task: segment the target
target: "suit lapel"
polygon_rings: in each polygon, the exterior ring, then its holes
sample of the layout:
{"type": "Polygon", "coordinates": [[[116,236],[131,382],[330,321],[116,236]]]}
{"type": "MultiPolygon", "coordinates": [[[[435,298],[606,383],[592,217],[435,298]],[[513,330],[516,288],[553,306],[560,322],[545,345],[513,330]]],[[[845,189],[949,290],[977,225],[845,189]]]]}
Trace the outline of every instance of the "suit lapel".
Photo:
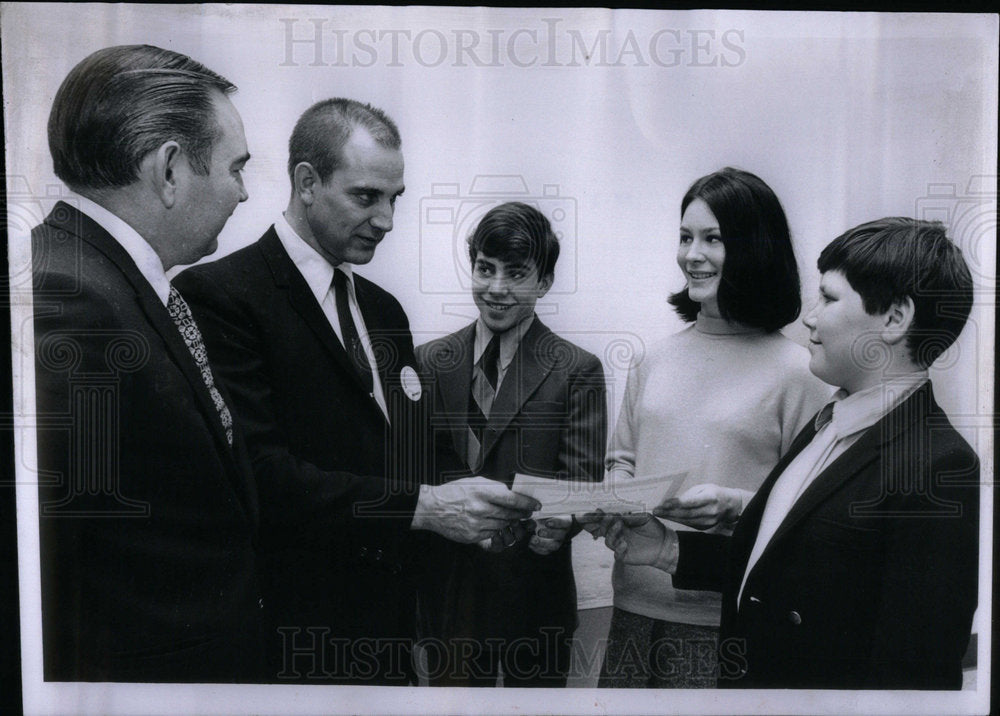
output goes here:
{"type": "Polygon", "coordinates": [[[857,442],[835,460],[821,473],[811,483],[795,502],[771,539],[760,559],[763,560],[771,546],[777,543],[791,530],[844,483],[858,474],[861,470],[878,457],[881,440],[875,429],[869,428],[857,442]]]}
{"type": "Polygon", "coordinates": [[[743,511],[732,536],[734,562],[740,565],[740,579],[754,544],[767,501],[776,481],[795,457],[810,443],[815,434],[815,414],[795,438],[786,453],[780,459],[743,511]]]}
{"type": "Polygon", "coordinates": [[[217,410],[199,369],[176,325],[153,289],[124,248],[98,224],[81,212],[61,202],[46,221],[60,230],[75,234],[99,251],[113,263],[129,282],[133,289],[137,303],[147,318],[150,325],[161,337],[171,358],[191,386],[201,411],[205,414],[208,425],[231,472],[235,474],[236,464],[217,410]],[[66,208],[59,212],[59,206],[66,208]]]}
{"type": "MultiPolygon", "coordinates": [[[[858,440],[819,474],[796,501],[776,531],[755,565],[755,569],[766,560],[772,549],[812,512],[842,485],[856,476],[883,453],[886,445],[914,423],[923,419],[933,401],[929,381],[864,432],[858,440]]],[[[775,481],[780,474],[777,469],[772,474],[775,481]]],[[[761,515],[757,515],[756,520],[758,527],[761,515]]],[[[774,481],[770,480],[769,492],[774,481]]],[[[755,538],[757,531],[756,526],[753,532],[755,538]]]]}
{"type": "Polygon", "coordinates": [[[271,270],[276,286],[286,289],[290,305],[300,316],[304,324],[313,332],[317,339],[326,349],[348,378],[356,384],[360,390],[367,394],[367,390],[351,363],[348,354],[330,324],[315,296],[285,250],[272,226],[259,242],[262,253],[271,270]]]}
{"type": "Polygon", "coordinates": [[[377,293],[369,289],[370,284],[359,275],[354,274],[354,290],[376,362],[376,369],[380,379],[384,394],[388,395],[388,384],[391,373],[401,369],[400,361],[406,361],[400,349],[401,336],[398,328],[387,327],[384,322],[387,313],[383,308],[382,301],[377,293]]]}
{"type": "Polygon", "coordinates": [[[437,358],[444,365],[435,371],[438,386],[452,435],[453,444],[463,456],[466,449],[468,420],[463,417],[468,414],[471,389],[475,331],[475,322],[447,339],[448,344],[441,347],[437,353],[437,358]],[[447,352],[446,357],[441,351],[447,352]]]}
{"type": "Polygon", "coordinates": [[[554,361],[540,350],[553,334],[536,316],[532,324],[521,340],[494,401],[487,425],[482,454],[484,459],[494,447],[500,435],[520,411],[525,403],[534,393],[551,370],[554,361]]]}

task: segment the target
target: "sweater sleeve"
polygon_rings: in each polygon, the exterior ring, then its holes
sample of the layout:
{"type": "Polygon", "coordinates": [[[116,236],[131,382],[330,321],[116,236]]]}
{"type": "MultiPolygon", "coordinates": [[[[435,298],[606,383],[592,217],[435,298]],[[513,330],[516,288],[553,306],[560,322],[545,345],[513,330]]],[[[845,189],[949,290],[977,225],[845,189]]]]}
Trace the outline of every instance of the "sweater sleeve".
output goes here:
{"type": "Polygon", "coordinates": [[[640,376],[638,363],[634,361],[630,367],[623,399],[615,429],[611,436],[605,462],[605,466],[612,480],[618,477],[634,477],[635,471],[637,428],[636,413],[638,400],[640,393],[640,376]]]}

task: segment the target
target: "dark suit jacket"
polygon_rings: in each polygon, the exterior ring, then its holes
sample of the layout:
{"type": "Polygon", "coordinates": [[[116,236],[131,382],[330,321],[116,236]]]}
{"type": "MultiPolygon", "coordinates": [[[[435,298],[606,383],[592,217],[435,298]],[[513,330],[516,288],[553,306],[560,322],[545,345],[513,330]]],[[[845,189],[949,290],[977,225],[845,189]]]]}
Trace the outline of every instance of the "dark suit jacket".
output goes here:
{"type": "MultiPolygon", "coordinates": [[[[434,442],[439,467],[451,460],[464,466],[453,478],[478,474],[510,484],[516,472],[561,479],[600,481],[603,477],[607,422],[604,373],[600,360],[550,331],[537,317],[523,337],[500,386],[485,431],[482,467],[472,472],[465,463],[465,452],[475,324],[418,348],[418,357],[433,399],[434,442]]],[[[569,539],[552,555],[539,555],[529,550],[526,540],[500,553],[489,553],[475,545],[460,545],[436,539],[420,609],[433,636],[512,639],[536,634],[542,626],[561,628],[570,637],[576,625],[576,595],[569,539]]]]}
{"type": "Polygon", "coordinates": [[[679,588],[721,588],[723,596],[720,648],[720,685],[739,688],[956,689],[962,687],[961,660],[968,642],[978,591],[979,466],[977,457],[937,405],[928,382],[875,425],[815,479],[799,499],[750,572],[739,607],[736,598],[769,493],[781,472],[815,435],[812,425],[804,429],[746,508],[731,538],[701,533],[680,533],[680,560],[674,582],[679,588]]]}
{"type": "Polygon", "coordinates": [[[272,666],[277,680],[387,682],[405,680],[397,657],[395,666],[357,649],[361,639],[384,639],[378,644],[368,642],[364,649],[386,646],[390,640],[409,640],[413,633],[414,592],[407,566],[408,530],[417,498],[423,440],[415,439],[422,403],[403,394],[401,372],[416,367],[408,321],[399,303],[385,291],[355,273],[356,295],[378,359],[378,369],[390,412],[391,426],[362,384],[335,332],[272,227],[259,241],[220,260],[185,270],[174,282],[188,300],[203,332],[218,373],[231,391],[233,410],[247,437],[261,500],[262,578],[271,639],[272,666]],[[329,637],[353,644],[346,654],[328,654],[325,664],[320,662],[318,644],[329,637]],[[293,648],[306,654],[287,662],[293,648]]]}
{"type": "Polygon", "coordinates": [[[259,594],[254,570],[258,507],[248,459],[238,433],[231,449],[197,366],[168,312],[123,248],[95,222],[63,202],[32,232],[33,252],[44,669],[46,680],[125,681],[251,681],[263,678],[259,594]]]}

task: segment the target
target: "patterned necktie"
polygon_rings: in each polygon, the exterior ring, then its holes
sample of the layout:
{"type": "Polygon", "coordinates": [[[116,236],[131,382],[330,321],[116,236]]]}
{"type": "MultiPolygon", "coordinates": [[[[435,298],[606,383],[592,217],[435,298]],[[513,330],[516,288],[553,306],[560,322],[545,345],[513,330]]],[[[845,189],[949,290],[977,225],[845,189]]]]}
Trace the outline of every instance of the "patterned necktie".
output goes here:
{"type": "Polygon", "coordinates": [[[350,310],[347,287],[347,277],[343,271],[335,270],[333,281],[336,307],[344,345],[351,363],[369,394],[374,394],[374,381],[370,362],[362,344],[350,310]]]}
{"type": "Polygon", "coordinates": [[[485,430],[496,394],[498,380],[499,336],[493,334],[480,359],[473,367],[472,382],[469,404],[469,423],[470,433],[468,437],[467,460],[471,469],[478,469],[484,437],[485,430]]]}
{"type": "Polygon", "coordinates": [[[217,411],[230,447],[233,443],[232,416],[221,394],[215,384],[203,339],[188,305],[175,287],[171,286],[167,306],[168,312],[178,329],[199,370],[217,411]]]}

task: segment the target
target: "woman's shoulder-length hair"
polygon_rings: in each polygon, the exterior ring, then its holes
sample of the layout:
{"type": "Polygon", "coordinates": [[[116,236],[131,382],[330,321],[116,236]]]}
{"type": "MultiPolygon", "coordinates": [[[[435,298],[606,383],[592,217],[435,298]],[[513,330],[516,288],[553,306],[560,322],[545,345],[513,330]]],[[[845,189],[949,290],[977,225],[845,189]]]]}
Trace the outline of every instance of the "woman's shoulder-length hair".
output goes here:
{"type": "MultiPolygon", "coordinates": [[[[777,197],[767,184],[758,177],[742,170],[727,167],[697,180],[686,193],[681,204],[682,215],[692,201],[699,198],[708,205],[718,222],[725,251],[725,257],[718,293],[719,312],[724,319],[773,332],[794,321],[801,312],[801,286],[786,216],[777,197]]],[[[686,322],[694,321],[701,305],[690,298],[686,288],[670,296],[669,302],[686,322]]]]}

